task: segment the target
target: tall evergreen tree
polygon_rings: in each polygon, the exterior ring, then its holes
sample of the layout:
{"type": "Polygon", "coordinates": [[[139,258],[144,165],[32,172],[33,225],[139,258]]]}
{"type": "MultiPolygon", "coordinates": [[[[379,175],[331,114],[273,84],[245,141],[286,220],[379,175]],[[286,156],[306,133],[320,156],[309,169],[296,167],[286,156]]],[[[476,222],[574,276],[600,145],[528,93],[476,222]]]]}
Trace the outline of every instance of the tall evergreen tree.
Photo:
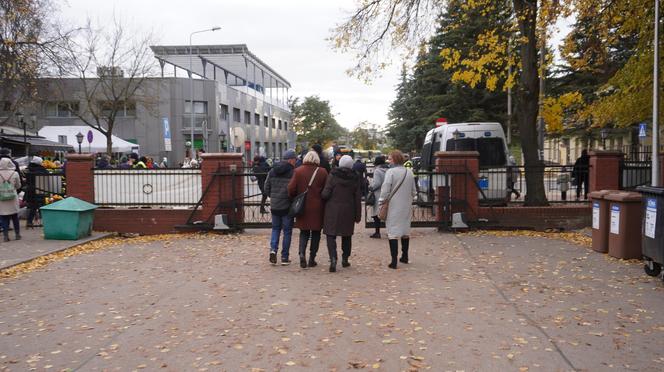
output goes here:
{"type": "Polygon", "coordinates": [[[474,17],[472,22],[466,22],[460,27],[456,27],[460,22],[456,18],[460,11],[461,3],[452,1],[440,19],[437,31],[427,44],[421,47],[412,75],[408,75],[406,71],[402,71],[401,81],[397,88],[397,96],[391,107],[389,115],[390,121],[388,135],[393,140],[395,147],[408,151],[416,150],[421,148],[426,134],[434,125],[437,118],[444,117],[450,122],[479,121],[496,121],[504,123],[506,108],[506,95],[503,91],[488,91],[482,82],[472,87],[464,83],[452,83],[452,72],[441,67],[443,60],[440,55],[441,49],[453,47],[468,50],[475,42],[474,34],[487,27],[486,22],[506,22],[508,14],[502,13],[484,17],[474,17]]]}

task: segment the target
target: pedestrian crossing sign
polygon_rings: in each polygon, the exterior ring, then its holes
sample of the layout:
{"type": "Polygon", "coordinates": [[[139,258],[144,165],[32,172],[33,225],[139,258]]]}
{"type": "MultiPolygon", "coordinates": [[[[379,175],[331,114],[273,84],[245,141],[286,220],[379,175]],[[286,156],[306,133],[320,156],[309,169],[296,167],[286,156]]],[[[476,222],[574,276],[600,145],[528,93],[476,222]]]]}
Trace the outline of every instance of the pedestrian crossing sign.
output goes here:
{"type": "Polygon", "coordinates": [[[644,138],[647,137],[647,124],[645,123],[640,123],[639,126],[639,136],[640,138],[644,138]]]}

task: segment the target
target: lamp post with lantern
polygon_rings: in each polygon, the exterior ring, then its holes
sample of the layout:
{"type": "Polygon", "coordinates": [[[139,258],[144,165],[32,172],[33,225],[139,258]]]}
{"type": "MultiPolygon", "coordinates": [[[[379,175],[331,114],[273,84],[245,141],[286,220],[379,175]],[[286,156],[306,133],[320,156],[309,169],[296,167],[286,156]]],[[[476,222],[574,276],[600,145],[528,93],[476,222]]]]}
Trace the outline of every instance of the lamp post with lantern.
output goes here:
{"type": "Polygon", "coordinates": [[[603,150],[606,150],[606,140],[608,136],[609,133],[609,129],[605,127],[600,130],[600,136],[602,140],[602,146],[603,150]]]}
{"type": "Polygon", "coordinates": [[[84,136],[80,131],[75,135],[78,145],[78,153],[81,154],[81,147],[84,137],[84,136]]]}

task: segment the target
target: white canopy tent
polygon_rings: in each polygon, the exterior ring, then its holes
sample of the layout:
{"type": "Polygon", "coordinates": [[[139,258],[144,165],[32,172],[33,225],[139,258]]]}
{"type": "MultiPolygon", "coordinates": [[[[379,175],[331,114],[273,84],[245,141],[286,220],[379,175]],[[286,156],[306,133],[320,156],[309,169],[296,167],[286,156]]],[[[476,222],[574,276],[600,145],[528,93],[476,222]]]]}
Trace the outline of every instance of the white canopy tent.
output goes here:
{"type": "MultiPolygon", "coordinates": [[[[66,144],[71,145],[76,149],[78,145],[76,135],[80,132],[85,136],[81,147],[85,152],[89,151],[94,153],[99,152],[106,152],[106,136],[99,131],[89,126],[45,126],[38,131],[39,135],[51,141],[63,143],[60,136],[66,136],[66,144]],[[92,130],[93,139],[90,144],[87,139],[87,133],[92,130]]],[[[112,134],[112,152],[117,153],[139,152],[139,145],[124,140],[112,134]]]]}

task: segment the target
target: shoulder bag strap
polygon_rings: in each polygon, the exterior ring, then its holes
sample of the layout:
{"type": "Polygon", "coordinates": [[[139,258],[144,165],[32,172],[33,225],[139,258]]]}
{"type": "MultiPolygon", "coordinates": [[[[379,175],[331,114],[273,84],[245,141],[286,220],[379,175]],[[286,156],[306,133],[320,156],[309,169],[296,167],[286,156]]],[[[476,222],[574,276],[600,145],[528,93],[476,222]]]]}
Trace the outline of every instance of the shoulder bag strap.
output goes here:
{"type": "Polygon", "coordinates": [[[307,189],[310,188],[315,178],[319,168],[317,167],[312,176],[308,184],[307,189]]]}
{"type": "Polygon", "coordinates": [[[386,201],[390,201],[391,199],[396,193],[405,180],[408,170],[404,168],[405,170],[404,176],[403,177],[400,182],[394,190],[395,191],[392,191],[386,201]]]}

